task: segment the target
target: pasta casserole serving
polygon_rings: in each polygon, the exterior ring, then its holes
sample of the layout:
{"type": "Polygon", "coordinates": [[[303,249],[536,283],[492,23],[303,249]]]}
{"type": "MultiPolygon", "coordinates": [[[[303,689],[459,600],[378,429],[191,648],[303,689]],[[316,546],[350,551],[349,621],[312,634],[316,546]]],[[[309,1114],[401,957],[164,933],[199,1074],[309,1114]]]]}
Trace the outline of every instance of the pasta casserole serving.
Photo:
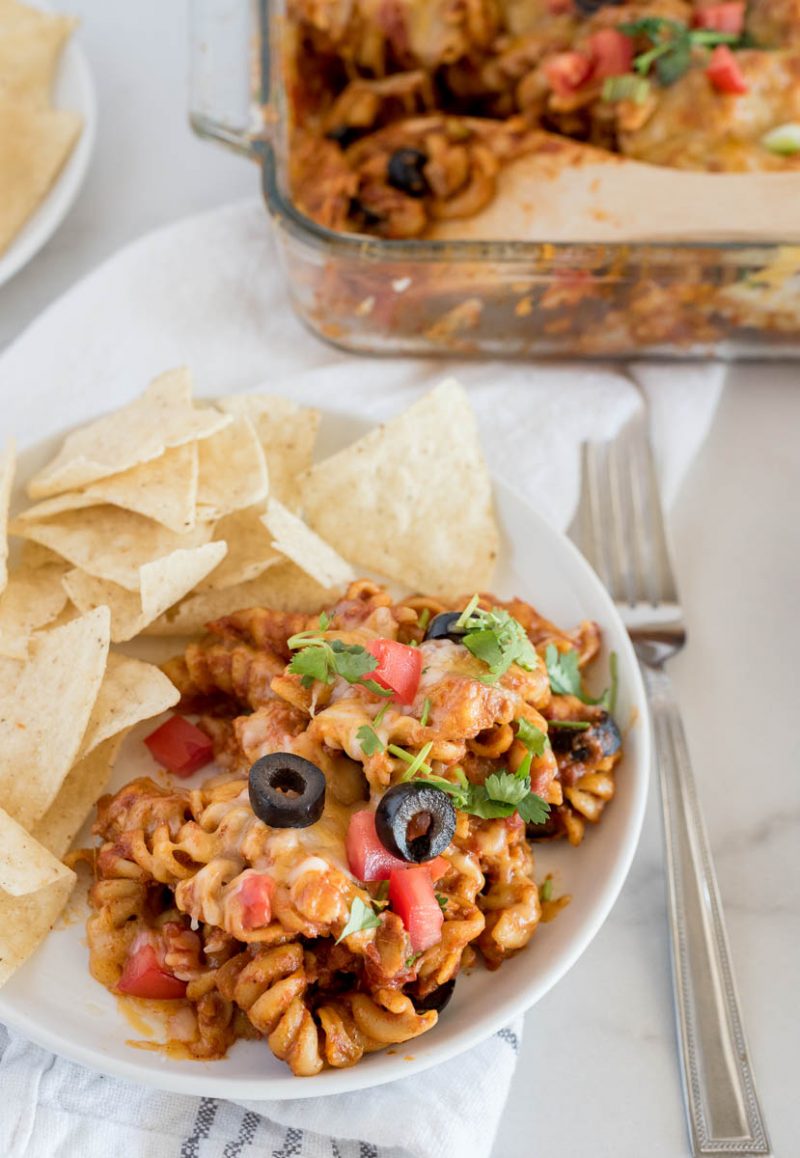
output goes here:
{"type": "Polygon", "coordinates": [[[420,595],[395,602],[386,588],[360,579],[336,602],[313,615],[254,608],[211,622],[209,635],[164,666],[181,693],[182,710],[200,714],[196,726],[177,714],[145,741],[162,766],[189,775],[213,756],[222,771],[195,788],[183,789],[140,778],[99,802],[95,831],[103,842],[96,854],[89,936],[92,974],[116,993],[171,1001],[168,1050],[193,1058],[220,1058],[237,1037],[265,1037],[274,1054],[302,1076],[356,1063],[365,1054],[431,1030],[452,994],[459,972],[480,957],[491,970],[527,945],[537,928],[569,900],[552,897],[552,882],[536,882],[530,841],[564,837],[576,846],[613,796],[622,739],[613,718],[614,682],[600,699],[585,694],[580,672],[599,652],[599,629],[590,621],[564,633],[519,599],[504,604],[487,595],[447,603],[420,595]]]}

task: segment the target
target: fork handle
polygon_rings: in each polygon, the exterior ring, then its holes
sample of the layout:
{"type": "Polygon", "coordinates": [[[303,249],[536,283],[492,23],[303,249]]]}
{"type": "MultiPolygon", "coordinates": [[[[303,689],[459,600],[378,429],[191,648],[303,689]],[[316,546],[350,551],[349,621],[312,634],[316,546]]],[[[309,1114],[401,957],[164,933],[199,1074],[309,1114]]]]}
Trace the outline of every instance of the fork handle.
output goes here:
{"type": "Polygon", "coordinates": [[[642,665],[654,724],[655,748],[663,806],[667,870],[667,885],[676,1014],[687,1115],[694,1155],[769,1155],[770,1145],[753,1078],[730,960],[730,955],[717,882],[683,728],[670,679],[663,669],[642,665]]]}

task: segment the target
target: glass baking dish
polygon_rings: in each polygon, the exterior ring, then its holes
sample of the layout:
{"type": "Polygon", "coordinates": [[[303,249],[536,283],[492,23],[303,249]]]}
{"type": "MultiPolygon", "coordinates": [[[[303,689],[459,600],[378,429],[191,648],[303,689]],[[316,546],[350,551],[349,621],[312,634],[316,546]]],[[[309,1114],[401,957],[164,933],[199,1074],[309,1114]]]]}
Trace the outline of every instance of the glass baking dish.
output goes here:
{"type": "Polygon", "coordinates": [[[281,30],[286,21],[285,0],[191,0],[191,122],[198,135],[217,140],[260,163],[263,193],[274,227],[293,308],[316,334],[341,348],[368,354],[545,357],[714,357],[732,359],[800,356],[800,245],[721,243],[552,244],[535,242],[388,240],[330,231],[297,211],[287,191],[289,110],[285,89],[281,30]]]}

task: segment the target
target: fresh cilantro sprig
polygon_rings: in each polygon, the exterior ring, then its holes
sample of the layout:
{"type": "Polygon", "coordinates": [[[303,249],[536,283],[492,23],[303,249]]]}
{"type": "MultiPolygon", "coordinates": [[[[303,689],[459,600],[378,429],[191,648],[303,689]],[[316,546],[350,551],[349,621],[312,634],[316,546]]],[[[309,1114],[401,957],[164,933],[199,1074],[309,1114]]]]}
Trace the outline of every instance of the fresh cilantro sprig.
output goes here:
{"type": "Polygon", "coordinates": [[[552,898],[552,878],[548,875],[539,887],[539,896],[541,901],[546,902],[550,901],[552,898]]]}
{"type": "Polygon", "coordinates": [[[371,905],[366,904],[360,897],[355,897],[352,902],[348,920],[336,942],[338,944],[351,934],[380,926],[380,918],[371,905]]]}
{"type": "Polygon", "coordinates": [[[554,728],[564,730],[569,730],[581,732],[589,729],[592,725],[587,721],[557,720],[549,720],[548,723],[550,729],[554,728]]]}
{"type": "Polygon", "coordinates": [[[290,662],[288,671],[301,676],[301,684],[308,688],[316,681],[331,684],[337,675],[352,684],[359,684],[380,697],[390,697],[392,692],[381,687],[376,681],[366,678],[378,665],[377,659],[362,646],[355,644],[349,645],[338,639],[326,640],[313,633],[303,632],[291,637],[287,645],[297,653],[290,662]]]}
{"type": "Polygon", "coordinates": [[[538,665],[538,656],[523,627],[508,611],[498,608],[488,611],[478,607],[479,597],[476,593],[472,598],[453,627],[456,632],[463,632],[463,644],[478,659],[485,663],[489,669],[488,674],[482,678],[485,683],[494,683],[515,663],[525,670],[532,671],[538,665]]]}
{"type": "Polygon", "coordinates": [[[733,45],[740,41],[740,35],[707,29],[691,29],[677,21],[660,17],[651,16],[618,25],[620,31],[629,36],[644,36],[650,41],[651,47],[637,56],[632,64],[641,77],[646,77],[652,69],[660,83],[665,86],[671,85],[683,76],[691,65],[693,49],[697,47],[712,47],[722,44],[733,45]]]}
{"type": "Polygon", "coordinates": [[[610,681],[609,686],[600,697],[592,697],[583,690],[577,650],[572,649],[561,653],[554,644],[549,644],[545,653],[545,663],[552,690],[555,694],[573,695],[587,705],[599,705],[611,713],[615,712],[618,686],[618,669],[616,652],[612,652],[609,658],[610,681]]]}

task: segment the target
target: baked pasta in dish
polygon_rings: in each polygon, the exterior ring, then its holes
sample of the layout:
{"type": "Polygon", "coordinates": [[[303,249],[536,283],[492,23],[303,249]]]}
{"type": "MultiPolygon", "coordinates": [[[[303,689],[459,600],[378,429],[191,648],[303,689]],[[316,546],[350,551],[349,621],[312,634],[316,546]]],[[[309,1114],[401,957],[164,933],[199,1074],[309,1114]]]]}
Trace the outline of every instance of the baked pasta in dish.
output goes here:
{"type": "Polygon", "coordinates": [[[796,0],[693,0],[634,0],[628,3],[604,3],[600,0],[287,0],[289,94],[294,128],[290,144],[292,197],[303,212],[328,228],[395,238],[434,236],[437,223],[474,217],[494,199],[499,169],[525,154],[558,150],[559,138],[588,144],[617,155],[657,165],[712,172],[800,170],[800,9],[796,0]]]}
{"type": "Polygon", "coordinates": [[[552,897],[550,880],[536,884],[532,840],[564,837],[577,846],[613,796],[622,739],[613,718],[616,679],[599,699],[587,695],[580,675],[601,647],[599,628],[591,621],[564,633],[524,602],[477,595],[450,608],[422,595],[395,601],[385,588],[360,580],[336,604],[311,617],[255,607],[212,622],[207,637],[164,666],[198,725],[176,715],[145,741],[164,767],[184,776],[214,756],[217,773],[195,788],[138,779],[99,802],[95,831],[103,843],[91,856],[95,869],[88,929],[92,974],[113,992],[168,1002],[170,1049],[195,1058],[220,1058],[238,1037],[264,1037],[275,1055],[302,1076],[356,1063],[367,1053],[414,1038],[434,1027],[461,970],[481,957],[491,970],[526,946],[539,925],[569,899],[552,897]]]}

